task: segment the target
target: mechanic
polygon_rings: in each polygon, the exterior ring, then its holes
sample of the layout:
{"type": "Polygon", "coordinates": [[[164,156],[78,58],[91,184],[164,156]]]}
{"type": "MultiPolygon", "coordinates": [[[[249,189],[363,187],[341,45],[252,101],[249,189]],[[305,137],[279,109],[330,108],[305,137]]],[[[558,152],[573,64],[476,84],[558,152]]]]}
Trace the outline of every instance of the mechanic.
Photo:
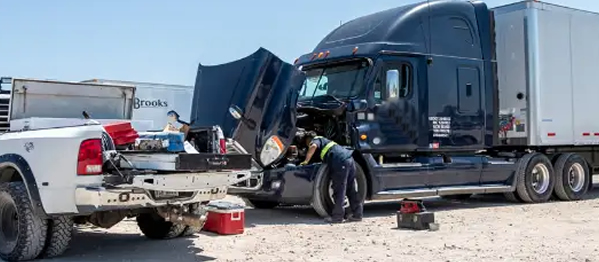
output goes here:
{"type": "Polygon", "coordinates": [[[352,157],[353,151],[342,147],[335,142],[321,136],[316,136],[316,133],[311,131],[304,134],[305,145],[309,146],[306,158],[300,165],[307,165],[310,161],[312,157],[317,151],[323,163],[327,164],[329,169],[329,173],[332,180],[333,196],[335,204],[332,212],[332,216],[325,219],[326,222],[333,223],[340,223],[344,222],[345,212],[343,206],[345,195],[348,197],[352,214],[348,217],[347,221],[354,222],[361,221],[363,214],[363,204],[359,197],[356,187],[354,186],[355,172],[355,163],[352,157]]]}

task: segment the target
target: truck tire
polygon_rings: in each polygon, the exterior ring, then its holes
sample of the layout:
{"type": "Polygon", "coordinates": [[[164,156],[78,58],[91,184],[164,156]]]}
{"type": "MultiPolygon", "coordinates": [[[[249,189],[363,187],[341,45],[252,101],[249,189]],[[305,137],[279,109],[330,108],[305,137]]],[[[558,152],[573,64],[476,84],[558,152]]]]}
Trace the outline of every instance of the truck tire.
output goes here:
{"type": "Polygon", "coordinates": [[[43,250],[46,238],[47,230],[47,220],[36,216],[33,210],[32,204],[25,186],[22,182],[0,183],[0,258],[7,261],[22,261],[35,259],[43,250]]]}
{"type": "Polygon", "coordinates": [[[272,209],[278,207],[280,203],[273,201],[269,201],[257,200],[247,199],[247,200],[251,205],[252,206],[257,209],[272,209]]]}
{"type": "Polygon", "coordinates": [[[558,199],[566,201],[579,200],[583,198],[588,191],[591,177],[589,168],[585,159],[576,154],[570,153],[565,153],[558,158],[555,164],[555,179],[554,192],[558,199]]]}
{"type": "Polygon", "coordinates": [[[41,253],[38,258],[51,258],[59,256],[63,254],[68,248],[70,244],[73,235],[74,229],[74,222],[72,217],[62,216],[61,217],[49,219],[48,221],[48,225],[46,241],[44,249],[41,253]]]}
{"type": "Polygon", "coordinates": [[[136,220],[139,228],[146,237],[150,239],[171,239],[176,237],[181,236],[186,227],[185,225],[181,224],[176,224],[166,220],[162,217],[155,211],[148,213],[143,213],[137,216],[136,220]]]}
{"type": "Polygon", "coordinates": [[[547,202],[551,197],[555,182],[554,170],[550,160],[544,154],[538,153],[531,153],[524,156],[519,160],[516,172],[516,193],[523,202],[528,203],[536,203],[547,202]]]}
{"type": "MultiPolygon", "coordinates": [[[[201,231],[206,221],[204,220],[201,226],[199,227],[185,226],[185,228],[181,235],[183,237],[191,236],[201,231]]],[[[200,205],[199,203],[189,204],[189,211],[194,214],[198,215],[202,215],[203,211],[204,210],[200,209],[200,205]]]]}
{"type": "Polygon", "coordinates": [[[506,192],[505,191],[504,196],[508,201],[515,203],[520,203],[524,202],[518,195],[516,192],[506,192]]]}
{"type": "MultiPolygon", "coordinates": [[[[329,217],[332,213],[334,202],[330,194],[331,190],[332,181],[326,164],[323,164],[318,171],[316,177],[313,190],[314,190],[311,204],[314,210],[322,217],[329,217]]],[[[355,174],[358,194],[362,201],[363,202],[365,200],[367,192],[367,183],[365,174],[362,167],[356,162],[355,164],[356,170],[355,174]]],[[[349,209],[346,205],[346,215],[349,214],[349,209]]]]}

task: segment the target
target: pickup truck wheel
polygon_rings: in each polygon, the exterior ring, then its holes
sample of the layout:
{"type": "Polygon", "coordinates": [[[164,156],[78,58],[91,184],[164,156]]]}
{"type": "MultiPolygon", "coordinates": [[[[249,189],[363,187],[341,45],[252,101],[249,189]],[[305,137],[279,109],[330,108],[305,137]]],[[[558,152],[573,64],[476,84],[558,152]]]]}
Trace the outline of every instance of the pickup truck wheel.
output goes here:
{"type": "Polygon", "coordinates": [[[588,166],[586,160],[578,155],[571,153],[566,153],[561,155],[560,155],[555,164],[555,178],[554,193],[560,200],[569,201],[582,199],[588,191],[591,178],[590,171],[588,166]]]}
{"type": "MultiPolygon", "coordinates": [[[[181,235],[183,237],[191,236],[195,234],[200,232],[202,230],[204,223],[205,225],[206,220],[204,220],[201,227],[184,226],[186,227],[181,235]]],[[[200,208],[200,204],[199,203],[189,204],[189,211],[194,214],[198,215],[202,215],[206,213],[205,209],[200,208]]]]}
{"type": "Polygon", "coordinates": [[[19,261],[35,259],[43,250],[46,238],[47,230],[47,220],[38,217],[34,214],[31,201],[25,186],[22,182],[0,183],[0,258],[7,261],[19,261]]]}
{"type": "Polygon", "coordinates": [[[186,226],[182,224],[176,224],[166,220],[162,217],[155,211],[148,213],[143,213],[136,217],[137,223],[139,228],[145,236],[151,239],[171,239],[180,236],[185,230],[186,226]]]}
{"type": "MultiPolygon", "coordinates": [[[[328,217],[331,215],[334,204],[331,187],[332,182],[327,164],[323,164],[320,168],[316,176],[314,187],[313,199],[311,204],[316,212],[322,217],[328,217]]],[[[365,200],[367,191],[367,183],[365,174],[361,166],[357,163],[355,163],[356,171],[355,173],[356,177],[354,184],[357,188],[358,194],[362,201],[363,202],[365,200]]],[[[349,205],[346,198],[344,205],[346,208],[346,215],[350,214],[349,205]]]]}
{"type": "Polygon", "coordinates": [[[540,153],[532,153],[524,156],[519,160],[516,173],[516,192],[523,202],[530,203],[536,203],[547,202],[552,195],[555,182],[554,170],[550,160],[544,155],[540,153]]]}
{"type": "Polygon", "coordinates": [[[50,219],[48,221],[48,228],[46,242],[44,250],[40,254],[39,258],[51,258],[59,256],[63,254],[68,248],[70,244],[72,237],[74,229],[74,222],[72,217],[62,216],[61,217],[50,219]]]}
{"type": "Polygon", "coordinates": [[[272,209],[277,207],[280,203],[272,201],[268,201],[258,200],[247,199],[247,200],[254,208],[259,209],[272,209]]]}

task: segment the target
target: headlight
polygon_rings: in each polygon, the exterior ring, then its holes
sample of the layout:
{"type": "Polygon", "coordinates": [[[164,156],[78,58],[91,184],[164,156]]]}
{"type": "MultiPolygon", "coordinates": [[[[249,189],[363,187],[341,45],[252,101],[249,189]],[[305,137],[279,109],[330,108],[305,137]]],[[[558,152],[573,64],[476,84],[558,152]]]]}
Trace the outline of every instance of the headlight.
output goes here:
{"type": "Polygon", "coordinates": [[[281,156],[284,150],[284,146],[279,137],[275,135],[273,135],[267,140],[262,149],[260,155],[260,160],[263,165],[268,165],[270,164],[281,156]]]}

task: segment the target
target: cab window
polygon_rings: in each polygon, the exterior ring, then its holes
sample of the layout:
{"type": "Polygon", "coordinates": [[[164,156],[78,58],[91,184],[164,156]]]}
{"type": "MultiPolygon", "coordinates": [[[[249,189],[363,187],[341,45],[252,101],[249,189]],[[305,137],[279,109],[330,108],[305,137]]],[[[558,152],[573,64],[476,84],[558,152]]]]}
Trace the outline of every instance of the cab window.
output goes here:
{"type": "Polygon", "coordinates": [[[373,94],[375,101],[380,102],[390,99],[395,99],[408,97],[412,91],[412,86],[411,65],[404,63],[400,63],[398,64],[389,64],[385,69],[382,75],[378,77],[374,84],[374,92],[373,94]]]}

